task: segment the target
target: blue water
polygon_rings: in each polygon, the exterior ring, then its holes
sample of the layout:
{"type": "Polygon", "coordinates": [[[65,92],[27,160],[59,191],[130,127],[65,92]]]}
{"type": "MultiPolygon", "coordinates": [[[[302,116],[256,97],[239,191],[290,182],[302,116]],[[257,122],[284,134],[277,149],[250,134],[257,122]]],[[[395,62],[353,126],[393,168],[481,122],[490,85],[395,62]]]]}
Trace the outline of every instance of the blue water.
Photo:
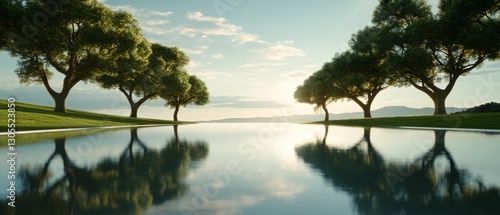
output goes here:
{"type": "MultiPolygon", "coordinates": [[[[350,127],[314,125],[307,125],[262,123],[258,124],[199,124],[178,126],[176,133],[173,126],[126,129],[83,136],[44,140],[17,147],[16,214],[145,214],[149,215],[174,214],[495,214],[500,210],[500,155],[500,133],[350,127]]],[[[6,177],[1,177],[2,195],[6,195],[9,181],[6,177]]],[[[6,207],[8,200],[2,199],[1,210],[14,215],[14,210],[6,207]]],[[[7,175],[8,165],[2,163],[0,171],[7,175]]],[[[0,148],[0,154],[7,154],[7,148],[0,148]]]]}

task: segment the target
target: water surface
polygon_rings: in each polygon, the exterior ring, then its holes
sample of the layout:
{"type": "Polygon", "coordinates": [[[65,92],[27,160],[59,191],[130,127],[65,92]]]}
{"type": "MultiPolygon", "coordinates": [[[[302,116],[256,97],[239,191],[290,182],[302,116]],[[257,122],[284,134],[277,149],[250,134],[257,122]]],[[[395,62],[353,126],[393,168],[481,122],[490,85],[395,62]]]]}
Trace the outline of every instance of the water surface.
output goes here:
{"type": "MultiPolygon", "coordinates": [[[[16,214],[145,214],[149,215],[172,214],[377,214],[497,214],[500,209],[500,170],[499,164],[500,133],[488,133],[459,131],[395,129],[263,123],[259,124],[203,124],[146,128],[120,130],[75,137],[61,137],[18,146],[16,214]]],[[[2,178],[2,195],[7,195],[7,178],[2,178]]],[[[8,173],[7,165],[1,165],[0,171],[8,173]]],[[[6,210],[6,201],[2,199],[2,211],[6,210]]],[[[7,148],[0,148],[0,153],[7,154],[7,148]]]]}

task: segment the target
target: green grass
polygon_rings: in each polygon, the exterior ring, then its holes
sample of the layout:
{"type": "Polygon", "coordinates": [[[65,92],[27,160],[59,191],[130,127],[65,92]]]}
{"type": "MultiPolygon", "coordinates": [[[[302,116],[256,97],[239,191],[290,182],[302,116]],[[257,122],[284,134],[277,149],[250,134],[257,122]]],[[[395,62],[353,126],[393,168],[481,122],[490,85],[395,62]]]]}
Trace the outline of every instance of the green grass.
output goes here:
{"type": "Polygon", "coordinates": [[[334,120],[326,122],[313,122],[320,124],[338,125],[357,126],[380,127],[396,127],[400,126],[419,127],[428,127],[451,128],[463,128],[486,129],[500,129],[500,113],[477,113],[475,114],[455,114],[432,116],[416,116],[394,117],[373,118],[365,119],[334,120]]]}
{"type": "MultiPolygon", "coordinates": [[[[57,113],[53,111],[53,107],[49,107],[29,104],[16,102],[15,117],[16,118],[15,125],[16,132],[25,131],[70,128],[84,128],[91,127],[114,126],[145,125],[156,124],[161,125],[184,124],[187,122],[177,122],[165,120],[148,119],[124,117],[72,110],[67,110],[67,113],[57,113]]],[[[0,128],[0,132],[7,132],[7,116],[8,118],[7,104],[8,104],[6,100],[0,100],[0,120],[1,124],[0,128]]]]}

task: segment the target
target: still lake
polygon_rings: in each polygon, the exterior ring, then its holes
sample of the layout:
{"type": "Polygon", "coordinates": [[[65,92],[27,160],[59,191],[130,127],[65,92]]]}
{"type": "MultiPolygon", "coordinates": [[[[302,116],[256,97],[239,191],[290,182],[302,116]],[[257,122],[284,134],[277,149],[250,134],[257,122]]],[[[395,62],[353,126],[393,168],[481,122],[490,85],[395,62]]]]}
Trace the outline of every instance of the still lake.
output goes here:
{"type": "MultiPolygon", "coordinates": [[[[16,213],[7,208],[6,197],[0,200],[2,213],[21,215],[44,214],[56,215],[81,214],[143,214],[147,215],[178,214],[371,214],[497,214],[500,209],[500,132],[456,131],[374,128],[288,124],[284,123],[214,124],[202,124],[124,129],[70,137],[59,134],[57,138],[37,140],[37,135],[31,136],[35,143],[17,146],[16,213]]],[[[0,195],[7,196],[8,178],[1,177],[0,195]]],[[[9,170],[6,162],[1,162],[0,171],[5,176],[9,170]]],[[[7,148],[1,147],[0,154],[7,155],[7,148]]]]}

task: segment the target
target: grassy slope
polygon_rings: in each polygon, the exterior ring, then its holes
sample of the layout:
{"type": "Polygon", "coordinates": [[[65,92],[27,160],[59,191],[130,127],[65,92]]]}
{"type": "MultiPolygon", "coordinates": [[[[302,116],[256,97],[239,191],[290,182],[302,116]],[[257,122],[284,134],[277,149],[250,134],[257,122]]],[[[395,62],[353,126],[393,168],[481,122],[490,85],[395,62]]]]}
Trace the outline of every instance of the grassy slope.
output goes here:
{"type": "MultiPolygon", "coordinates": [[[[426,127],[456,128],[465,128],[488,129],[500,129],[500,113],[480,113],[476,114],[455,114],[440,116],[421,116],[399,117],[387,117],[381,118],[361,119],[339,120],[327,121],[326,124],[335,125],[364,126],[384,127],[403,126],[426,127]]],[[[325,124],[324,122],[314,122],[316,123],[325,124]]]]}
{"type": "MultiPolygon", "coordinates": [[[[47,129],[74,128],[89,127],[112,126],[137,125],[156,124],[182,124],[173,121],[149,119],[132,119],[134,118],[116,116],[86,112],[82,111],[68,110],[67,113],[57,113],[53,112],[53,107],[48,107],[16,102],[16,131],[40,130],[47,129]]],[[[0,132],[7,132],[7,101],[3,100],[0,100],[0,120],[1,124],[0,128],[0,132]]]]}

